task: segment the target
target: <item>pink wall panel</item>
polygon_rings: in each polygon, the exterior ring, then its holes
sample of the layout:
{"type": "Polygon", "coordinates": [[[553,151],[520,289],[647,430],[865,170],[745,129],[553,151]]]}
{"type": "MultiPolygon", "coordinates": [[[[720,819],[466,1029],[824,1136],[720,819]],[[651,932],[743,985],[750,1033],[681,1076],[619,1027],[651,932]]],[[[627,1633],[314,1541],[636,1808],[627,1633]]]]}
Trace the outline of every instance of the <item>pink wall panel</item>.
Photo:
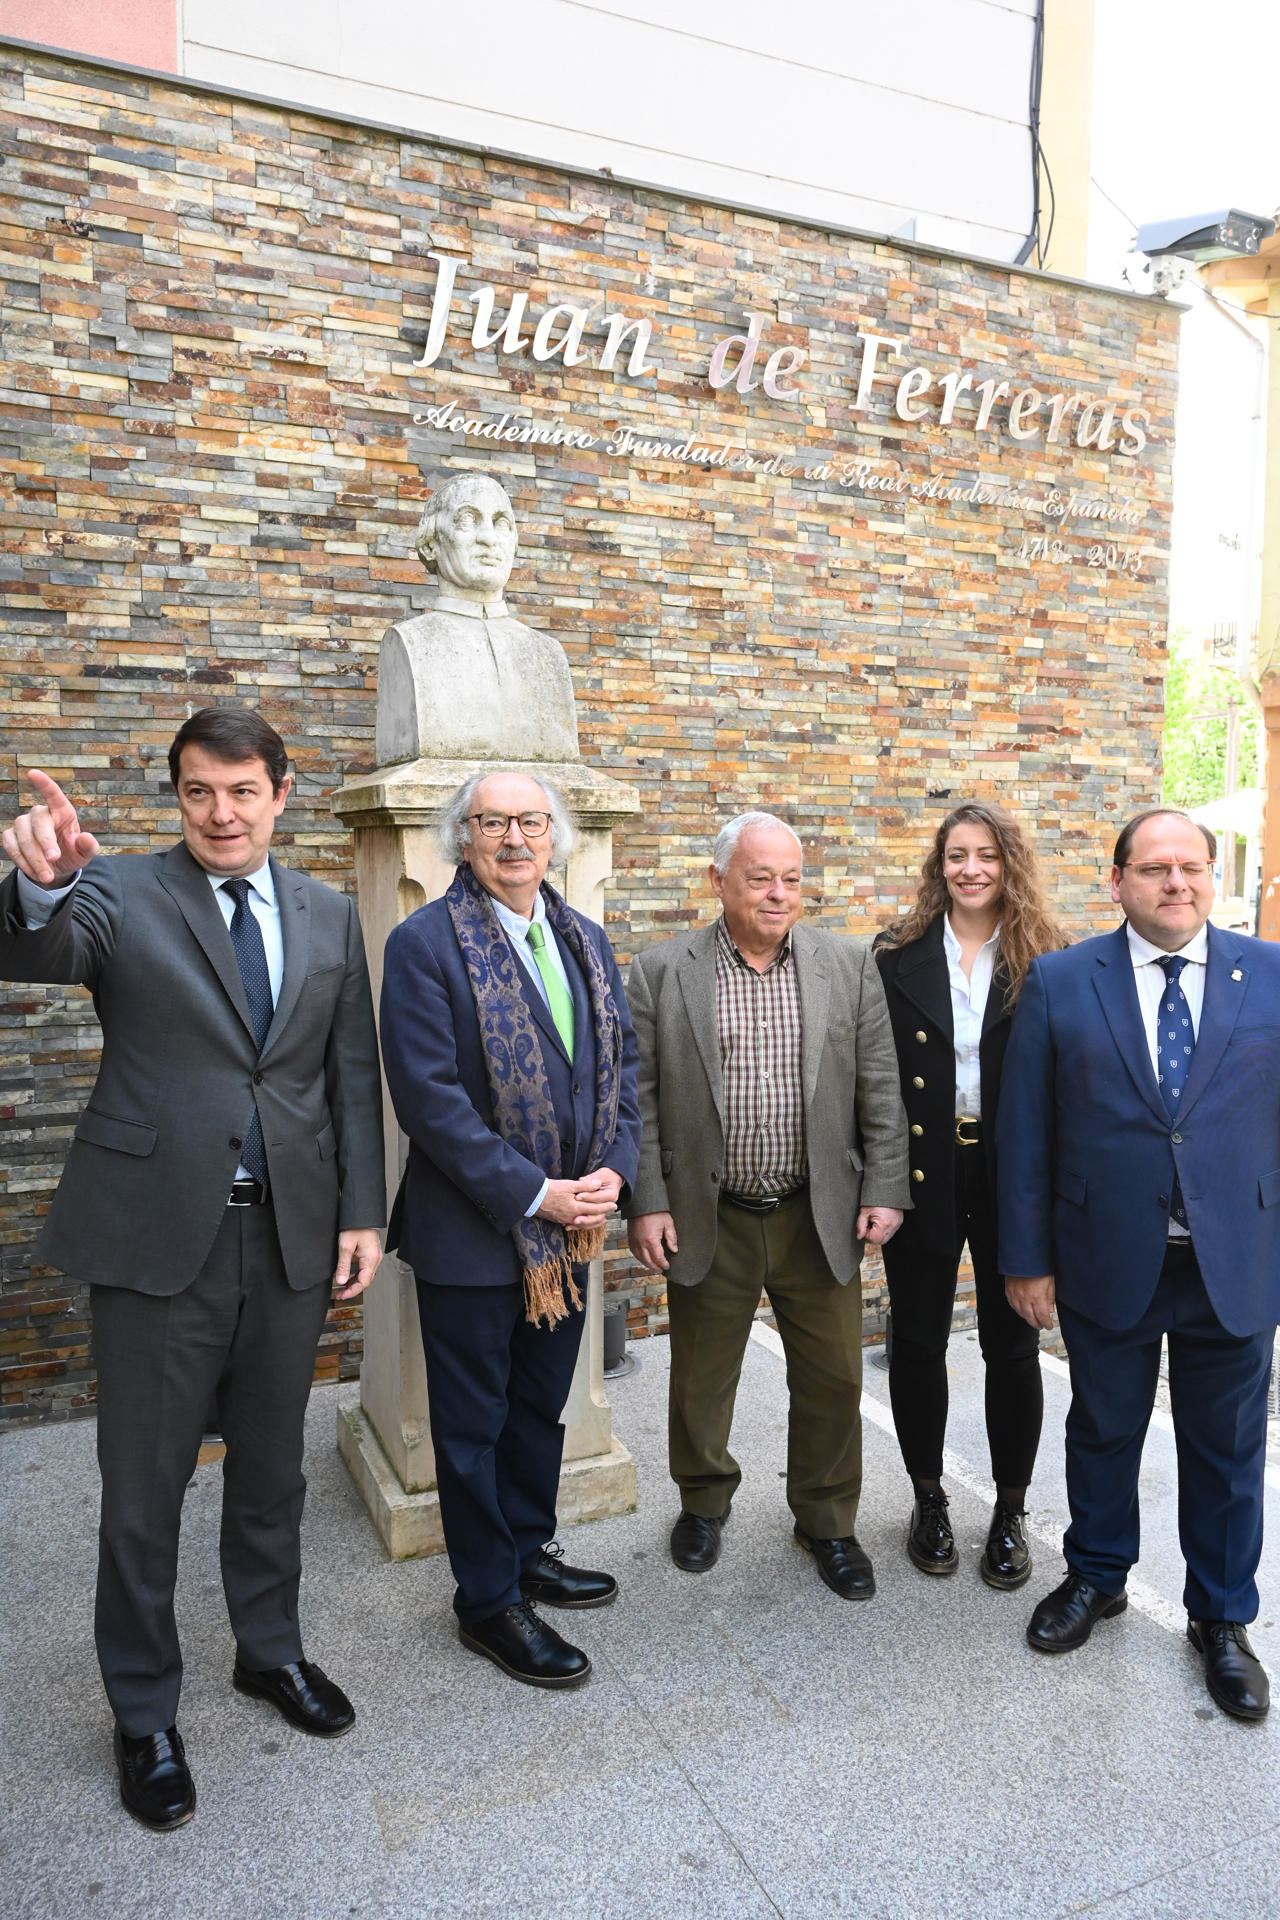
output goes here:
{"type": "Polygon", "coordinates": [[[0,0],[0,33],[88,55],[100,56],[154,69],[176,72],[178,67],[177,0],[0,0]]]}

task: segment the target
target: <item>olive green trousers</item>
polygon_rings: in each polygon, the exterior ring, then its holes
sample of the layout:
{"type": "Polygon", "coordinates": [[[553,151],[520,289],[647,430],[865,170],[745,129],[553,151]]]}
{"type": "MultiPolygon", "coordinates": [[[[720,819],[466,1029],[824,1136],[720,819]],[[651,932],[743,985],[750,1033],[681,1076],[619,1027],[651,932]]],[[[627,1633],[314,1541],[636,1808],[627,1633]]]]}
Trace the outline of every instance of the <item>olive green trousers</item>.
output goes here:
{"type": "Polygon", "coordinates": [[[712,1265],[698,1285],[669,1287],[670,1360],[669,1465],[686,1510],[709,1518],[724,1515],[743,1477],[728,1447],[736,1394],[750,1328],[763,1290],[768,1295],[785,1352],[789,1408],[786,1482],[788,1503],[799,1525],[815,1539],[843,1538],[853,1533],[861,1485],[861,1287],[857,1276],[845,1287],[832,1276],[815,1229],[806,1191],[787,1200],[769,1214],[754,1214],[722,1199],[718,1209],[717,1247],[712,1265]]]}

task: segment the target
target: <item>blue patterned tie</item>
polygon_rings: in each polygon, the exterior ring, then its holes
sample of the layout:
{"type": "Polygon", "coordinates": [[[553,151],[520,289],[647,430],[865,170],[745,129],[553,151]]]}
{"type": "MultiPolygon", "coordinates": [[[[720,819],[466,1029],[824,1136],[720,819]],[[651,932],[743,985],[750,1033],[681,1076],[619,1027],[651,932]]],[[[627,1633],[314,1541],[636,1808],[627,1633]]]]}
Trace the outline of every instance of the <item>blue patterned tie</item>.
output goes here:
{"type": "MultiPolygon", "coordinates": [[[[1165,1106],[1171,1120],[1177,1120],[1195,1045],[1195,1034],[1188,1003],[1179,978],[1187,962],[1181,955],[1170,955],[1158,961],[1166,977],[1166,987],[1162,995],[1157,1020],[1158,1077],[1165,1106]]],[[[1176,1172],[1170,1212],[1172,1219],[1183,1228],[1189,1227],[1178,1176],[1176,1172]]]]}
{"type": "MultiPolygon", "coordinates": [[[[221,888],[235,903],[230,932],[244,986],[254,1033],[260,1051],[271,1023],[274,1007],[269,971],[261,929],[249,906],[249,882],[240,878],[221,883],[221,888]]],[[[265,1186],[267,1182],[267,1163],[256,1103],[240,1151],[240,1163],[249,1175],[265,1186]]]]}

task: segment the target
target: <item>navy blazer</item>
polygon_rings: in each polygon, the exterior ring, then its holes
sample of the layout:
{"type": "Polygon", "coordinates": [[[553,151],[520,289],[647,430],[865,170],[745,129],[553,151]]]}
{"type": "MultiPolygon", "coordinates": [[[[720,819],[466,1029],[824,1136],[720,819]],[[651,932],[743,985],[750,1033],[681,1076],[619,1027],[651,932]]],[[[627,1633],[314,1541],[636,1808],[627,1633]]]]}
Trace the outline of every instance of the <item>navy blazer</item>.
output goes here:
{"type": "MultiPolygon", "coordinates": [[[[388,1244],[425,1281],[456,1285],[503,1285],[522,1279],[512,1230],[538,1195],[545,1173],[496,1133],[475,1000],[444,898],[418,909],[392,932],[385,948],[380,1022],[384,1067],[396,1114],[409,1142],[408,1160],[388,1229],[388,1244]]],[[[540,1038],[548,1085],[560,1132],[562,1178],[585,1173],[594,1120],[595,1046],[587,988],[576,960],[556,935],[573,994],[575,1014],[574,1062],[572,1066],[543,999],[514,954],[512,964],[540,1038]]],[[[603,928],[575,913],[574,918],[605,964],[622,1026],[622,1073],[616,1129],[604,1163],[623,1177],[625,1197],[636,1174],[640,1142],[636,1042],[616,962],[603,928]]]]}
{"type": "Polygon", "coordinates": [[[1170,1200],[1176,1166],[1205,1289],[1223,1327],[1243,1338],[1280,1321],[1280,947],[1209,927],[1204,1003],[1181,1112],[1170,1121],[1152,1068],[1124,924],[1118,930],[1033,962],[1014,1016],[998,1116],[1000,1271],[1015,1276],[1055,1275],[1059,1298],[1097,1324],[1116,1331],[1136,1324],[1153,1297],[1165,1254],[1170,1200]]]}

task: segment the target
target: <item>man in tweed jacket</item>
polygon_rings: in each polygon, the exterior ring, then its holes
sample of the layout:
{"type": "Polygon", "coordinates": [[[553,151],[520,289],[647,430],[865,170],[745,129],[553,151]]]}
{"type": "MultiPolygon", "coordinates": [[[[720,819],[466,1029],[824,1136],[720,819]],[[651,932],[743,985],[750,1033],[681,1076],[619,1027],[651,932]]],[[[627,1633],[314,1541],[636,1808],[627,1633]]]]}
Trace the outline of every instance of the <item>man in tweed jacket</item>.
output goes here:
{"type": "Polygon", "coordinates": [[[728,1447],[735,1395],[749,1331],[763,1289],[767,1292],[786,1351],[790,1393],[787,1492],[799,1545],[814,1553],[821,1576],[842,1598],[863,1599],[875,1592],[872,1569],[854,1534],[861,1479],[861,1297],[858,1275],[863,1242],[884,1244],[909,1204],[906,1127],[886,1003],[869,947],[801,924],[802,847],[794,831],[776,816],[753,811],[729,821],[716,840],[709,879],[724,911],[714,924],[646,951],[633,961],[627,989],[640,1050],[641,1159],[629,1210],[631,1251],[647,1268],[667,1274],[671,1345],[670,1466],[683,1502],[670,1541],[676,1565],[697,1573],[713,1566],[741,1473],[728,1447]]]}

